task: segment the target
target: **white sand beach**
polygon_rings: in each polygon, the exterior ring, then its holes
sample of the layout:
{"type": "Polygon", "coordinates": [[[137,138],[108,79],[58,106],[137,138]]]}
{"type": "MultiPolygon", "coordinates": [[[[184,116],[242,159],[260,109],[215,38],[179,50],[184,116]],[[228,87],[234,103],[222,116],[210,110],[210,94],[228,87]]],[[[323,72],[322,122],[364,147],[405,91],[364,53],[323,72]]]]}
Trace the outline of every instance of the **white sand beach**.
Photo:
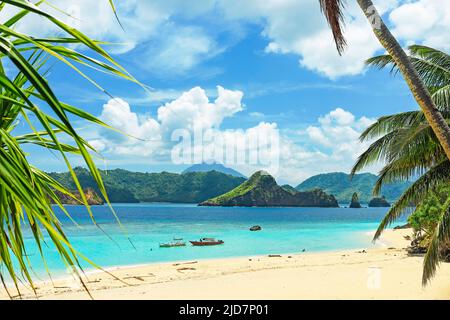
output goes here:
{"type": "MultiPolygon", "coordinates": [[[[282,254],[273,256],[260,256],[153,264],[142,266],[117,268],[111,271],[118,279],[101,272],[87,274],[87,284],[93,299],[450,299],[450,263],[441,264],[437,274],[430,285],[425,288],[421,287],[422,257],[409,257],[405,251],[408,241],[403,237],[412,232],[407,229],[386,231],[383,237],[384,246],[365,249],[315,253],[282,254]]],[[[74,281],[68,279],[36,284],[37,297],[28,289],[23,289],[23,299],[89,299],[89,295],[74,281]]],[[[1,288],[0,298],[9,299],[1,288]]]]}

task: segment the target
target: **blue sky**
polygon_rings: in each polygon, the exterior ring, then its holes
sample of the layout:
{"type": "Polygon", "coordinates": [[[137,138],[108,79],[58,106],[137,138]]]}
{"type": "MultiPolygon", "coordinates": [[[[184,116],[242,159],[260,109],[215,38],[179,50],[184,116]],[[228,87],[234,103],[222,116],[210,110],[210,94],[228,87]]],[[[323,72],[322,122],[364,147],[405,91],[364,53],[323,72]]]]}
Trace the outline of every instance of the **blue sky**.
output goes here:
{"type": "MultiPolygon", "coordinates": [[[[392,77],[387,71],[369,70],[362,64],[366,58],[383,52],[358,8],[351,2],[347,8],[346,34],[349,46],[341,58],[337,54],[324,18],[320,14],[318,1],[302,0],[237,1],[233,0],[165,1],[124,0],[118,3],[118,12],[126,31],[120,30],[105,1],[78,1],[77,5],[65,0],[57,4],[63,9],[80,18],[75,20],[65,16],[60,17],[95,38],[120,43],[108,47],[118,61],[141,82],[153,88],[149,93],[130,82],[94,72],[88,73],[121,102],[116,103],[72,71],[58,64],[53,67],[49,79],[61,99],[88,111],[139,138],[162,141],[157,143],[121,137],[88,124],[76,122],[81,131],[100,150],[108,168],[118,167],[139,171],[181,171],[188,165],[175,165],[168,155],[174,144],[166,140],[164,131],[178,127],[189,129],[194,118],[206,119],[216,132],[243,137],[252,129],[263,132],[280,131],[280,164],[273,174],[281,181],[295,185],[313,174],[334,171],[348,171],[356,158],[367,145],[358,142],[358,134],[379,116],[417,108],[401,77],[392,77]],[[209,113],[207,108],[217,108],[214,114],[209,113]],[[158,112],[171,109],[164,117],[158,112]],[[176,111],[178,119],[170,119],[176,111]],[[215,102],[218,97],[225,102],[215,102]],[[218,92],[217,85],[224,89],[218,92]],[[208,106],[203,99],[209,99],[208,106]]],[[[398,1],[394,0],[374,0],[375,4],[402,45],[421,43],[448,51],[450,40],[449,3],[437,0],[398,1]]],[[[64,164],[55,156],[30,150],[32,161],[47,170],[56,171],[64,170],[64,164]]],[[[17,29],[39,35],[53,34],[58,31],[36,17],[31,17],[17,29]]],[[[258,165],[229,165],[250,175],[258,165]]]]}

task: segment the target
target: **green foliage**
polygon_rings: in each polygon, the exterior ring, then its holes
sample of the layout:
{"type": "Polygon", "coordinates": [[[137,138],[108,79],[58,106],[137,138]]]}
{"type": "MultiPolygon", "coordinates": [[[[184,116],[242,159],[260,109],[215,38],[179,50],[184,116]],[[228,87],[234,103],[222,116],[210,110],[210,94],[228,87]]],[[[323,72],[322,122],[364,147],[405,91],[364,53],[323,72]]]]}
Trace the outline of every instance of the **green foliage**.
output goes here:
{"type": "MultiPolygon", "coordinates": [[[[340,172],[321,174],[309,178],[295,188],[299,191],[307,191],[319,188],[330,194],[333,194],[340,203],[349,203],[354,192],[358,193],[360,202],[367,203],[373,196],[373,190],[378,178],[376,175],[368,173],[356,174],[351,178],[351,175],[340,172]]],[[[383,185],[382,192],[390,202],[399,198],[402,193],[410,184],[410,182],[400,182],[383,185]]]]}
{"type": "Polygon", "coordinates": [[[424,201],[422,201],[413,213],[408,218],[408,222],[411,226],[416,234],[416,238],[421,238],[421,245],[425,247],[430,244],[431,238],[438,223],[442,220],[442,216],[445,210],[444,206],[446,201],[450,198],[450,186],[440,188],[436,192],[432,192],[428,194],[424,201]]]}
{"type": "MultiPolygon", "coordinates": [[[[197,203],[224,193],[236,187],[246,180],[244,178],[236,177],[215,171],[205,172],[190,172],[183,174],[170,173],[166,172],[158,173],[152,173],[132,172],[121,169],[116,169],[107,171],[99,170],[107,190],[108,196],[111,202],[133,203],[136,202],[167,202],[190,203],[197,203]]],[[[89,171],[80,167],[74,169],[83,188],[92,188],[97,191],[97,186],[89,171]]],[[[49,175],[66,187],[70,189],[74,187],[74,183],[69,172],[63,173],[50,173],[49,175]]]]}
{"type": "Polygon", "coordinates": [[[83,110],[60,101],[46,78],[48,70],[46,66],[48,61],[61,62],[99,88],[104,91],[99,85],[80,70],[79,66],[100,70],[106,73],[137,82],[123,68],[118,65],[98,43],[77,30],[65,24],[39,7],[44,1],[33,2],[22,0],[5,0],[0,3],[0,11],[18,11],[15,15],[0,24],[0,272],[0,279],[9,295],[11,295],[5,283],[7,274],[20,295],[19,282],[27,282],[34,291],[32,278],[30,273],[31,267],[24,240],[23,227],[28,225],[44,263],[45,259],[41,247],[46,236],[46,245],[53,244],[67,267],[79,276],[79,259],[90,261],[74,249],[65,235],[51,205],[53,201],[68,215],[55,192],[61,193],[72,198],[77,197],[47,174],[29,163],[27,154],[23,149],[23,145],[33,145],[47,149],[53,149],[67,167],[74,182],[74,189],[78,191],[78,196],[95,222],[86,197],[73,170],[67,154],[78,154],[88,169],[101,195],[107,200],[106,189],[90,153],[95,151],[89,143],[82,138],[72,124],[73,120],[82,120],[109,128],[106,124],[83,110]],[[39,16],[59,29],[59,37],[38,39],[14,30],[15,25],[26,15],[39,16]],[[19,121],[28,126],[30,133],[18,136],[14,130],[19,121]],[[8,65],[9,72],[5,72],[4,64],[8,65]],[[72,48],[83,48],[83,53],[72,48]],[[66,142],[62,143],[61,135],[66,142]]]}

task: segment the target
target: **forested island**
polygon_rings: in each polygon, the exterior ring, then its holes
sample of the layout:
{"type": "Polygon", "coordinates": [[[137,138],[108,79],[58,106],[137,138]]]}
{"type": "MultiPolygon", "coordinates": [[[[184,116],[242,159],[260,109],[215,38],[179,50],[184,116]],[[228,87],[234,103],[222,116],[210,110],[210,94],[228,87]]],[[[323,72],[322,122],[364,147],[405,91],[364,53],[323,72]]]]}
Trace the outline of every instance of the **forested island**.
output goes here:
{"type": "Polygon", "coordinates": [[[268,206],[281,207],[338,207],[338,203],[334,196],[327,194],[320,189],[304,192],[300,192],[286,189],[278,185],[273,177],[269,174],[263,171],[258,171],[251,176],[248,180],[229,192],[214,198],[205,201],[199,204],[201,206],[247,206],[268,207],[268,206]]]}

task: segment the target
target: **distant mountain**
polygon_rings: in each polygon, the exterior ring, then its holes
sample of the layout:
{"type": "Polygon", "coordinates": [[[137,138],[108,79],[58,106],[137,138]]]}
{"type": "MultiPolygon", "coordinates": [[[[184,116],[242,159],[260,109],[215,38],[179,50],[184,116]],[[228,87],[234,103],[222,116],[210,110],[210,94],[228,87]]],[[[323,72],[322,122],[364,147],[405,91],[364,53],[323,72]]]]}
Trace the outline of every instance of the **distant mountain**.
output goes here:
{"type": "MultiPolygon", "coordinates": [[[[245,178],[236,177],[216,171],[204,172],[193,172],[182,174],[164,172],[158,173],[151,173],[133,172],[121,169],[115,169],[106,171],[100,170],[104,182],[111,202],[119,203],[156,202],[197,203],[224,193],[236,187],[245,181],[245,178]]],[[[93,179],[87,170],[78,166],[75,171],[82,187],[85,188],[92,188],[95,192],[100,193],[93,179]]],[[[77,189],[69,173],[64,173],[50,173],[51,176],[70,189],[77,189]]]]}
{"type": "MultiPolygon", "coordinates": [[[[321,174],[309,178],[295,188],[299,191],[305,191],[319,188],[330,194],[333,194],[339,202],[345,202],[350,203],[353,193],[358,193],[359,201],[367,204],[373,197],[372,191],[378,176],[369,173],[357,174],[350,180],[350,175],[340,172],[333,173],[321,174]]],[[[403,191],[407,189],[411,183],[409,182],[400,182],[384,186],[381,191],[381,195],[384,195],[387,201],[392,202],[399,198],[403,191]]]]}
{"type": "Polygon", "coordinates": [[[181,173],[183,174],[193,172],[204,172],[215,171],[231,175],[237,177],[246,178],[246,176],[245,176],[239,172],[231,168],[226,167],[223,165],[219,163],[207,164],[208,163],[204,163],[200,164],[196,164],[186,169],[181,173]]]}
{"type": "Polygon", "coordinates": [[[301,192],[289,191],[278,185],[273,177],[264,171],[258,171],[251,176],[248,180],[229,192],[214,198],[205,201],[199,204],[201,206],[251,206],[266,207],[271,206],[314,207],[338,207],[338,203],[334,197],[326,194],[321,190],[317,190],[305,192],[301,192]]]}

